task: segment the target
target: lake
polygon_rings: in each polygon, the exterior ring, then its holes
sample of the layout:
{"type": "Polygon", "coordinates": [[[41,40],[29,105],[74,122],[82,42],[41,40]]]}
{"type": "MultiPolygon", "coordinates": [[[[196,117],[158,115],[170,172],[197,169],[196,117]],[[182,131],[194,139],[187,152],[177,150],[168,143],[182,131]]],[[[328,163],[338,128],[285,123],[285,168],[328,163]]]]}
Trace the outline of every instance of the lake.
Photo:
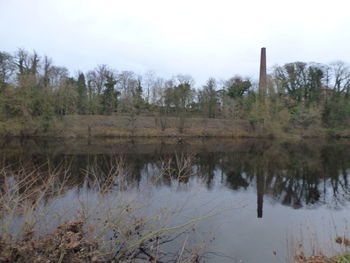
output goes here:
{"type": "MultiPolygon", "coordinates": [[[[145,139],[139,138],[134,140],[122,139],[52,139],[48,138],[22,139],[13,138],[2,142],[1,158],[4,164],[18,162],[30,162],[37,165],[47,162],[57,165],[63,162],[69,162],[74,179],[71,184],[73,189],[89,170],[93,170],[101,176],[107,173],[116,158],[122,158],[127,172],[124,185],[120,185],[115,190],[133,194],[140,192],[151,199],[148,209],[150,213],[161,206],[181,210],[174,221],[212,215],[198,222],[195,237],[191,238],[193,242],[206,241],[206,262],[287,262],[300,241],[308,253],[321,249],[327,253],[334,253],[343,249],[333,241],[336,236],[348,235],[350,212],[349,208],[350,194],[350,141],[346,140],[323,141],[310,139],[299,142],[288,142],[269,140],[195,139],[145,139]]],[[[74,198],[74,194],[68,191],[62,202],[63,207],[74,198]]]]}

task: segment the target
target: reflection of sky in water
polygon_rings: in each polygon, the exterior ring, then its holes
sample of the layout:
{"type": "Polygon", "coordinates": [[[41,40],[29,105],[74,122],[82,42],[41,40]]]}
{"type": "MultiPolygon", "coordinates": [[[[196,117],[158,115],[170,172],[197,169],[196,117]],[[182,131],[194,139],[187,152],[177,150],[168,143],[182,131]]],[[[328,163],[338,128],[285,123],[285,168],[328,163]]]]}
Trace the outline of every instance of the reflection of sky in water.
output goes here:
{"type": "MultiPolygon", "coordinates": [[[[173,224],[180,223],[185,220],[215,212],[215,215],[198,223],[197,240],[215,237],[214,241],[209,243],[208,252],[221,253],[229,257],[214,257],[212,253],[209,262],[258,262],[285,262],[292,247],[293,240],[303,241],[306,248],[326,248],[331,252],[338,248],[334,241],[335,235],[343,235],[349,222],[345,220],[350,217],[348,201],[350,196],[349,186],[350,148],[346,144],[328,145],[282,145],[254,143],[240,146],[234,143],[232,151],[211,151],[211,147],[196,151],[193,159],[195,163],[187,172],[191,175],[179,181],[173,173],[166,176],[159,175],[163,167],[161,160],[174,159],[170,167],[174,172],[178,167],[170,150],[166,154],[156,151],[140,154],[141,146],[133,145],[125,149],[136,148],[135,152],[123,153],[126,167],[129,172],[125,183],[132,187],[127,193],[130,197],[143,194],[147,203],[147,213],[151,214],[162,206],[171,210],[175,209],[182,212],[170,219],[173,224]],[[277,256],[272,255],[275,250],[277,256]]],[[[110,168],[112,158],[110,154],[81,154],[74,154],[72,161],[72,169],[75,175],[97,167],[101,177],[110,168]]],[[[53,209],[58,214],[69,206],[74,207],[78,192],[94,203],[95,193],[88,189],[70,190],[55,203],[53,209]]],[[[40,156],[40,151],[34,155],[20,153],[22,157],[35,159],[39,163],[48,156],[55,164],[67,157],[63,153],[40,156]]],[[[49,216],[46,228],[51,224],[49,216]]],[[[69,212],[65,216],[69,218],[69,212]]]]}
{"type": "Polygon", "coordinates": [[[186,215],[188,218],[200,216],[214,210],[219,213],[201,222],[199,228],[205,238],[215,237],[215,241],[209,244],[208,250],[214,252],[220,252],[230,257],[212,257],[212,262],[233,262],[232,258],[246,262],[286,262],[294,241],[303,241],[305,249],[325,249],[333,253],[338,246],[333,242],[336,235],[342,234],[348,222],[344,219],[349,218],[350,214],[347,207],[337,210],[330,209],[326,206],[322,206],[315,209],[308,207],[297,209],[282,205],[269,196],[264,196],[264,213],[263,218],[257,218],[257,195],[254,187],[249,187],[245,190],[233,191],[222,185],[220,176],[216,176],[214,186],[209,189],[201,182],[195,178],[188,183],[190,187],[185,190],[183,186],[178,188],[160,187],[153,187],[152,192],[152,199],[158,204],[170,207],[185,203],[182,215],[186,215]],[[272,255],[275,250],[277,256],[272,255]]]}

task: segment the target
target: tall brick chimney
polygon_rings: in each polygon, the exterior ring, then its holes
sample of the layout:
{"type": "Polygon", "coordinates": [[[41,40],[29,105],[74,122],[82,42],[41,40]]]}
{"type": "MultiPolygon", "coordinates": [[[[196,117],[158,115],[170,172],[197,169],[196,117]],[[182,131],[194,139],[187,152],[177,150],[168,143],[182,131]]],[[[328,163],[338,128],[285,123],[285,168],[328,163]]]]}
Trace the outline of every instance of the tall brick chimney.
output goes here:
{"type": "Polygon", "coordinates": [[[266,48],[264,47],[262,48],[261,49],[260,67],[259,88],[259,92],[260,96],[265,96],[267,87],[267,81],[266,64],[266,48]]]}

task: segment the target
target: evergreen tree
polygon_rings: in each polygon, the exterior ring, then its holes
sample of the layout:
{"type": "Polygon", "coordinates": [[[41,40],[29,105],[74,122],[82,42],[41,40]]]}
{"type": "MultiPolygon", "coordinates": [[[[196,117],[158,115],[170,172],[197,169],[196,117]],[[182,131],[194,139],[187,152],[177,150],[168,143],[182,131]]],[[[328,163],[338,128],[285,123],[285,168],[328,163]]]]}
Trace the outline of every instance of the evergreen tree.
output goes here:
{"type": "Polygon", "coordinates": [[[203,89],[198,92],[198,99],[201,110],[208,116],[206,117],[215,117],[215,111],[216,105],[218,101],[216,89],[216,83],[215,79],[210,78],[207,82],[203,87],[203,89]]]}
{"type": "Polygon", "coordinates": [[[137,113],[141,110],[144,105],[144,101],[142,97],[143,90],[140,79],[138,80],[136,89],[135,90],[133,93],[133,98],[132,98],[134,106],[133,104],[133,106],[137,113]]]}
{"type": "Polygon", "coordinates": [[[79,114],[85,114],[87,111],[87,103],[88,105],[87,96],[87,88],[84,74],[82,73],[80,73],[78,77],[77,84],[78,102],[78,106],[77,104],[78,109],[77,109],[79,114]]]}
{"type": "Polygon", "coordinates": [[[103,113],[107,114],[111,114],[112,112],[116,111],[117,107],[118,97],[120,94],[119,92],[115,90],[115,86],[117,82],[113,74],[109,74],[106,78],[106,83],[104,84],[105,88],[103,92],[103,97],[102,101],[103,113]]]}

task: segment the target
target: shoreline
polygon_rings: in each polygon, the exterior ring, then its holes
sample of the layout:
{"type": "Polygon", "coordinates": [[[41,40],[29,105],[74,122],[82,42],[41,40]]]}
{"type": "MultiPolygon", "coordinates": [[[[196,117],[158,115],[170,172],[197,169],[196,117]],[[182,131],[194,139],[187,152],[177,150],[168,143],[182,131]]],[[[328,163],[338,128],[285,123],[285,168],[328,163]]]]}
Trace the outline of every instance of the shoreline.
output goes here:
{"type": "Polygon", "coordinates": [[[289,126],[283,127],[277,123],[263,123],[253,126],[246,120],[234,120],[214,118],[190,118],[166,117],[162,118],[163,124],[160,124],[159,117],[155,116],[139,116],[131,122],[129,116],[81,115],[69,115],[61,119],[54,119],[50,121],[50,126],[45,130],[42,129],[40,120],[7,119],[0,122],[0,137],[7,138],[11,137],[28,138],[42,137],[65,138],[175,138],[179,139],[192,138],[221,138],[244,139],[275,139],[298,140],[313,138],[315,139],[338,138],[350,138],[350,130],[346,127],[330,128],[318,126],[313,126],[305,128],[289,126]]]}

